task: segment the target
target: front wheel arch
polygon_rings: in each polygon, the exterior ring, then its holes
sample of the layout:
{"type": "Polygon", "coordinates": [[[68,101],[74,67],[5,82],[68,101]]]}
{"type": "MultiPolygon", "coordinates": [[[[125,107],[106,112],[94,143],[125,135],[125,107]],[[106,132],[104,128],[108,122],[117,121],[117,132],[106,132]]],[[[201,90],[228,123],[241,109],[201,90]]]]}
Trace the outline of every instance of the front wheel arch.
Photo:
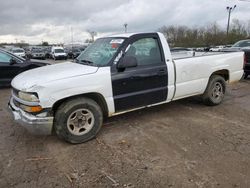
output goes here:
{"type": "Polygon", "coordinates": [[[59,100],[54,103],[52,107],[52,112],[54,116],[55,114],[55,113],[59,106],[63,103],[69,100],[71,100],[77,97],[84,97],[89,98],[93,100],[101,107],[103,114],[104,118],[108,117],[108,112],[109,112],[107,104],[105,99],[102,94],[98,93],[96,93],[92,92],[94,93],[89,93],[77,95],[67,97],[59,100]]]}
{"type": "Polygon", "coordinates": [[[84,97],[76,97],[70,100],[65,101],[60,105],[55,113],[54,124],[54,130],[58,137],[70,143],[75,144],[86,142],[94,138],[98,133],[102,126],[103,120],[103,114],[101,108],[94,100],[84,97]]]}

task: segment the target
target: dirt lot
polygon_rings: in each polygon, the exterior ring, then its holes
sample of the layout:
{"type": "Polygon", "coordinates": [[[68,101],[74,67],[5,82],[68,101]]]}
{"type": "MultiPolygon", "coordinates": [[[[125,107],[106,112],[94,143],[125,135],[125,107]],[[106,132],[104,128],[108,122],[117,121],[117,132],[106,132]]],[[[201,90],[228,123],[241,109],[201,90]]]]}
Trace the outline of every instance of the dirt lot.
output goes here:
{"type": "Polygon", "coordinates": [[[155,107],[134,112],[109,119],[105,124],[97,138],[84,144],[76,145],[71,145],[59,140],[54,136],[39,137],[30,135],[26,130],[14,123],[11,115],[6,108],[10,93],[10,89],[0,89],[0,188],[15,187],[31,188],[40,187],[162,187],[221,187],[225,188],[236,187],[246,188],[250,187],[250,86],[250,79],[231,86],[228,90],[226,98],[222,105],[214,107],[204,106],[198,98],[191,98],[155,107]]]}

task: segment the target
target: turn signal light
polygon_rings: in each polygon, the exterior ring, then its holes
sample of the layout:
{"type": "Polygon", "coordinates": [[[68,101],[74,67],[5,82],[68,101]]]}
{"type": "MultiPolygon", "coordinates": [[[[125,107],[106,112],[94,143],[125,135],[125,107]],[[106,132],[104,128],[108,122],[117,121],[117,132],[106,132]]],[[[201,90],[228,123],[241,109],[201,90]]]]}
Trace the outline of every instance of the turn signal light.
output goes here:
{"type": "Polygon", "coordinates": [[[43,110],[41,106],[28,106],[22,105],[20,106],[24,111],[33,113],[42,111],[43,110]]]}

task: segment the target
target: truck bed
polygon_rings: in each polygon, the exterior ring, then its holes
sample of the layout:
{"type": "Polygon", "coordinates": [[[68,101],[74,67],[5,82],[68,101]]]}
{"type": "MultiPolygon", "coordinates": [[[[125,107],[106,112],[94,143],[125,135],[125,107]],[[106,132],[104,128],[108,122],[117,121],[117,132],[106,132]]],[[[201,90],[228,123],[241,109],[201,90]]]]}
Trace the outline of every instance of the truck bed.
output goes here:
{"type": "Polygon", "coordinates": [[[189,57],[176,58],[174,59],[176,74],[176,92],[174,98],[175,99],[183,98],[189,96],[202,94],[205,90],[211,74],[217,70],[221,70],[221,74],[227,74],[231,76],[225,81],[232,82],[238,81],[242,77],[243,73],[243,64],[244,64],[243,60],[244,52],[232,52],[228,53],[222,52],[209,52],[207,53],[199,53],[195,56],[189,57]],[[234,63],[236,62],[243,62],[241,63],[234,63]]]}

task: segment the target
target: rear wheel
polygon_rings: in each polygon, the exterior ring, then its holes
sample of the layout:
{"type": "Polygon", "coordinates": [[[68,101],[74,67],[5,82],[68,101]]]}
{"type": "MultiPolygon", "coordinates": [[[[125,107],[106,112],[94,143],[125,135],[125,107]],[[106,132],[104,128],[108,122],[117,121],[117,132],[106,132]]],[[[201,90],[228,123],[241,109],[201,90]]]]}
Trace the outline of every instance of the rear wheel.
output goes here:
{"type": "Polygon", "coordinates": [[[68,142],[73,143],[82,143],[87,141],[95,137],[99,131],[102,125],[103,119],[103,114],[101,109],[99,105],[92,99],[86,98],[80,97],[82,98],[77,98],[66,102],[61,105],[56,112],[55,119],[55,131],[59,138],[61,138],[68,142]]]}
{"type": "Polygon", "coordinates": [[[221,76],[217,75],[212,75],[210,78],[209,82],[205,91],[202,97],[203,99],[203,101],[206,105],[213,106],[220,104],[223,100],[225,95],[226,85],[225,79],[221,76]]]}

